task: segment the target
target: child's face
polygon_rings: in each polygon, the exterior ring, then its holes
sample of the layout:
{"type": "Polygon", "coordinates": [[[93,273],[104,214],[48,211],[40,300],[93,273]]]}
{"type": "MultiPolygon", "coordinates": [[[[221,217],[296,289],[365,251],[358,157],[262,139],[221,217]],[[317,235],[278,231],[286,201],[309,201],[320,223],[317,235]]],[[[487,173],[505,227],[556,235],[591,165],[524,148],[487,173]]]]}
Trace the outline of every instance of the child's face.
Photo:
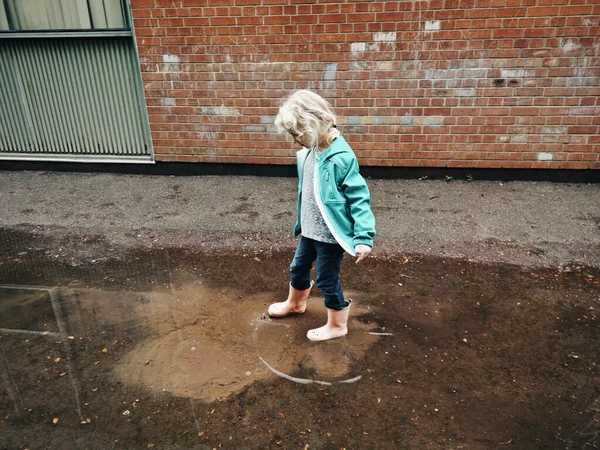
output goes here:
{"type": "Polygon", "coordinates": [[[296,134],[292,132],[290,132],[290,134],[292,137],[295,143],[302,147],[306,147],[307,145],[307,140],[305,135],[301,134],[296,134]]]}

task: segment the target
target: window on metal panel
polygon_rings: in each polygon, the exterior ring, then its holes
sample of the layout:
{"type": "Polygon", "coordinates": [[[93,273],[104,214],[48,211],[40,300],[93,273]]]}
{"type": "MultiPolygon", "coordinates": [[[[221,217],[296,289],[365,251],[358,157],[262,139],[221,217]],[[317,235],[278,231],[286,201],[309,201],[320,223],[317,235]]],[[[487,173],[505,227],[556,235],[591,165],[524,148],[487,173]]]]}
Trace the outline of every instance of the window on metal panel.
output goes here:
{"type": "Polygon", "coordinates": [[[129,30],[124,0],[0,0],[0,32],[38,31],[109,30],[129,30]]]}

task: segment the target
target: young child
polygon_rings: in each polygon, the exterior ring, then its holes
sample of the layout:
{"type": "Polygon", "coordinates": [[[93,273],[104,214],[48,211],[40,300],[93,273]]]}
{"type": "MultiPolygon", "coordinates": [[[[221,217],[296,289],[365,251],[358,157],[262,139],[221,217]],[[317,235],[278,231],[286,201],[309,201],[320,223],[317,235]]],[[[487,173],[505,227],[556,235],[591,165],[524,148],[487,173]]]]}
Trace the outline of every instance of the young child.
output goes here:
{"type": "Polygon", "coordinates": [[[321,341],[341,337],[348,333],[347,325],[351,300],[345,299],[338,280],[342,260],[345,252],[358,257],[356,263],[360,262],[370,254],[375,233],[375,220],[370,207],[370,194],[364,179],[359,173],[358,161],[351,148],[336,128],[336,118],[329,103],[312,91],[302,90],[294,93],[281,106],[275,124],[279,132],[288,132],[296,143],[302,147],[297,153],[298,180],[297,220],[293,232],[295,237],[302,235],[290,267],[291,279],[287,301],[271,304],[268,310],[270,316],[277,317],[304,313],[311,288],[310,273],[312,266],[316,260],[316,283],[324,295],[328,318],[325,326],[308,331],[307,336],[311,341],[321,341]]]}

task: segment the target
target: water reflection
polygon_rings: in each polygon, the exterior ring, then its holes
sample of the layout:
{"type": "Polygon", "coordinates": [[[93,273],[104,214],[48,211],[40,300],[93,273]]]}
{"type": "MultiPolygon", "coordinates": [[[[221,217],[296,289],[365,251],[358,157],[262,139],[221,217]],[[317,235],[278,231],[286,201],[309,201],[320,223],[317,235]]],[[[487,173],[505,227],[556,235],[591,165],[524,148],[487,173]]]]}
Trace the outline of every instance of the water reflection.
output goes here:
{"type": "MultiPolygon", "coordinates": [[[[362,323],[353,317],[351,324],[353,331],[347,339],[333,341],[325,345],[316,345],[304,339],[306,331],[324,319],[326,312],[319,298],[309,299],[309,310],[304,316],[272,320],[265,315],[266,307],[276,299],[271,292],[248,295],[232,289],[213,289],[198,283],[175,288],[140,292],[61,287],[47,288],[32,288],[1,285],[0,295],[4,298],[0,332],[16,339],[29,335],[26,342],[43,337],[62,344],[67,373],[72,384],[76,407],[82,421],[78,382],[73,365],[72,343],[87,343],[81,351],[102,353],[100,361],[113,356],[115,346],[108,344],[101,348],[93,344],[108,331],[115,344],[126,334],[133,345],[126,353],[118,355],[114,370],[114,380],[180,396],[212,401],[239,391],[257,379],[268,377],[271,373],[260,358],[284,373],[294,372],[299,366],[323,379],[336,379],[348,375],[353,362],[360,360],[367,348],[379,338],[366,332],[377,326],[362,323]]],[[[357,304],[356,314],[363,312],[357,304]]]]}
{"type": "MultiPolygon", "coordinates": [[[[1,313],[3,327],[1,329],[2,334],[31,335],[36,338],[49,338],[58,339],[57,344],[62,345],[62,351],[57,351],[65,355],[64,363],[67,376],[72,388],[75,406],[80,421],[85,422],[81,408],[80,394],[78,378],[73,363],[73,354],[70,341],[73,337],[67,333],[67,327],[57,293],[55,288],[30,287],[4,285],[0,287],[0,298],[3,298],[1,313]],[[45,322],[41,328],[58,328],[58,333],[45,330],[30,329],[31,325],[35,326],[35,323],[23,323],[24,326],[12,329],[8,327],[22,320],[29,319],[35,317],[37,323],[45,322]],[[52,321],[47,319],[48,314],[44,310],[49,302],[54,316],[52,321]],[[42,310],[42,314],[36,314],[38,309],[42,310]],[[15,295],[8,295],[9,291],[15,295]]],[[[3,361],[2,376],[14,406],[16,415],[21,417],[23,402],[18,386],[14,381],[14,376],[3,345],[2,350],[3,361]]],[[[60,362],[61,357],[55,357],[54,362],[60,362]]],[[[29,344],[30,339],[24,341],[29,344]]]]}

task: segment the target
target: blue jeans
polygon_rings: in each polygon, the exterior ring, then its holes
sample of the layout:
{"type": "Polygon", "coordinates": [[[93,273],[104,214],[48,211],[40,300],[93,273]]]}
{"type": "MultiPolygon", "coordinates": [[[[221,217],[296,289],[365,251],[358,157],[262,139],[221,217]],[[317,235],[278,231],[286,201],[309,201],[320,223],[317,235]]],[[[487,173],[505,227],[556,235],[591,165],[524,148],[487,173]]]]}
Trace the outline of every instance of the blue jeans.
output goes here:
{"type": "Polygon", "coordinates": [[[349,304],[344,297],[339,281],[340,266],[344,256],[344,250],[340,245],[320,242],[302,236],[290,267],[291,277],[291,285],[294,289],[303,290],[310,288],[310,272],[316,259],[316,283],[323,294],[325,299],[325,305],[328,309],[339,310],[346,308],[349,304]]]}

